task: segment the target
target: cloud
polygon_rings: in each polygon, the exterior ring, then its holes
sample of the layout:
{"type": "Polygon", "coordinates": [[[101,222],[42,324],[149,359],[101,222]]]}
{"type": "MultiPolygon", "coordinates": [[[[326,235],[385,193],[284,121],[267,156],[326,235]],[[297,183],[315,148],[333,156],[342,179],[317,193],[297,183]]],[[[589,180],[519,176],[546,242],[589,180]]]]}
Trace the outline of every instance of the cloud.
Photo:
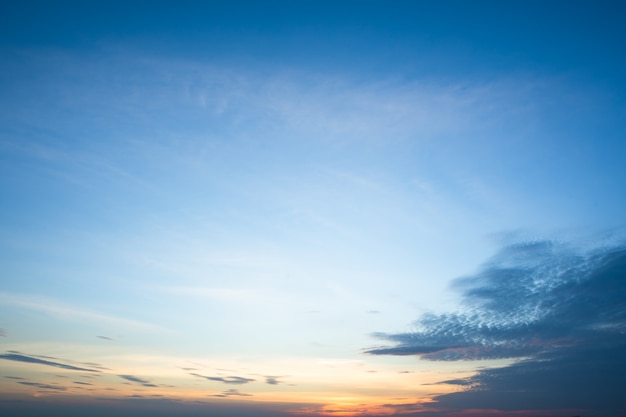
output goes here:
{"type": "Polygon", "coordinates": [[[109,337],[98,335],[99,336],[95,336],[98,338],[109,341],[113,341],[116,340],[109,337]]]}
{"type": "Polygon", "coordinates": [[[237,376],[217,377],[209,376],[205,376],[198,374],[194,373],[190,373],[190,375],[198,377],[207,379],[208,380],[222,382],[226,384],[246,384],[255,381],[254,379],[246,378],[237,376]]]}
{"type": "Polygon", "coordinates": [[[494,408],[514,410],[536,407],[548,409],[576,409],[614,412],[626,410],[626,401],[621,392],[625,383],[626,363],[626,245],[622,243],[593,248],[581,248],[574,245],[549,241],[534,241],[505,246],[474,275],[456,280],[453,286],[462,292],[464,309],[454,313],[425,315],[415,322],[415,332],[392,334],[380,333],[376,335],[395,344],[368,349],[367,353],[379,355],[416,355],[426,360],[437,361],[473,360],[508,358],[514,363],[500,368],[480,370],[470,378],[441,382],[466,387],[465,391],[439,396],[437,405],[452,408],[494,408]]]}
{"type": "Polygon", "coordinates": [[[4,292],[0,292],[0,304],[10,305],[44,313],[56,318],[66,320],[83,320],[104,323],[111,325],[136,328],[141,328],[147,330],[162,330],[158,326],[138,321],[108,315],[67,305],[46,297],[42,297],[20,294],[4,292]]]}
{"type": "Polygon", "coordinates": [[[6,353],[4,354],[0,354],[0,359],[10,360],[20,362],[36,364],[51,366],[64,369],[70,370],[90,372],[101,372],[94,369],[84,368],[78,367],[57,362],[50,361],[30,356],[25,355],[18,353],[6,353]]]}
{"type": "Polygon", "coordinates": [[[220,397],[239,396],[252,396],[252,394],[250,394],[242,393],[235,389],[230,389],[223,392],[224,393],[213,395],[216,397],[220,397]]]}
{"type": "Polygon", "coordinates": [[[56,385],[53,385],[41,383],[26,381],[20,381],[19,384],[36,387],[37,388],[51,390],[61,391],[65,391],[66,389],[65,387],[56,385]]]}
{"type": "Polygon", "coordinates": [[[283,376],[271,376],[267,375],[266,377],[265,375],[265,382],[270,385],[277,385],[281,383],[283,383],[283,381],[279,380],[279,378],[283,378],[283,376]]]}
{"type": "Polygon", "coordinates": [[[6,337],[7,335],[7,333],[5,329],[1,328],[0,329],[0,337],[6,337]]]}
{"type": "Polygon", "coordinates": [[[154,384],[147,380],[131,375],[118,375],[119,377],[127,380],[133,382],[138,383],[146,387],[156,387],[158,386],[154,384]]]}

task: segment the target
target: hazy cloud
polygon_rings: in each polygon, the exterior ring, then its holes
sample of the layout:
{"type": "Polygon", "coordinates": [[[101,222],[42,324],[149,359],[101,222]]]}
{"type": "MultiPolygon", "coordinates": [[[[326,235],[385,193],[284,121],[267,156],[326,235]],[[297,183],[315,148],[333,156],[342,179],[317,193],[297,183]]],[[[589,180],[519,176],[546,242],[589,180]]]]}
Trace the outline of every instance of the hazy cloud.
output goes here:
{"type": "Polygon", "coordinates": [[[571,408],[615,411],[626,410],[626,401],[621,392],[626,383],[626,246],[622,244],[590,249],[581,249],[571,245],[546,241],[538,241],[507,246],[486,263],[476,275],[458,279],[454,285],[463,294],[464,310],[455,313],[423,315],[415,324],[415,332],[396,334],[376,334],[381,338],[393,342],[391,346],[376,347],[368,350],[370,354],[417,355],[426,360],[444,361],[507,358],[520,358],[511,365],[495,369],[484,369],[468,379],[447,380],[441,383],[470,387],[464,391],[437,397],[439,405],[452,408],[497,408],[507,410],[534,408],[571,408]]]}
{"type": "Polygon", "coordinates": [[[5,329],[1,328],[0,329],[0,337],[6,337],[7,335],[7,333],[5,329]]]}
{"type": "Polygon", "coordinates": [[[267,375],[263,377],[265,377],[265,382],[268,384],[273,385],[277,385],[279,384],[284,382],[278,379],[280,378],[283,378],[283,376],[271,376],[267,375]]]}
{"type": "Polygon", "coordinates": [[[213,396],[217,397],[221,397],[238,396],[252,396],[252,394],[248,394],[239,392],[237,389],[230,389],[225,391],[221,394],[217,394],[213,396]]]}
{"type": "Polygon", "coordinates": [[[108,337],[99,335],[97,336],[96,337],[101,339],[110,341],[114,341],[115,339],[108,337]]]}
{"type": "Polygon", "coordinates": [[[15,361],[36,364],[51,366],[64,369],[71,370],[91,372],[101,372],[94,369],[83,368],[56,362],[40,359],[38,358],[17,353],[7,353],[5,354],[0,354],[0,359],[10,360],[15,361]]]}

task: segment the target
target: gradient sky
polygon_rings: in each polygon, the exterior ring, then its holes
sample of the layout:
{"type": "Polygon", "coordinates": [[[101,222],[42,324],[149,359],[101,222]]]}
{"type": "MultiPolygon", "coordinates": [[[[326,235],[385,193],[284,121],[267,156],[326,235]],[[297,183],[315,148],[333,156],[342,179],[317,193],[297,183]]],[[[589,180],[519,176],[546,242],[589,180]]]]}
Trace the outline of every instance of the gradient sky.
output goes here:
{"type": "Polygon", "coordinates": [[[0,411],[17,415],[108,416],[175,415],[288,417],[361,416],[469,417],[474,416],[590,417],[626,416],[626,138],[626,4],[618,1],[219,1],[2,2],[0,14],[0,411]]]}

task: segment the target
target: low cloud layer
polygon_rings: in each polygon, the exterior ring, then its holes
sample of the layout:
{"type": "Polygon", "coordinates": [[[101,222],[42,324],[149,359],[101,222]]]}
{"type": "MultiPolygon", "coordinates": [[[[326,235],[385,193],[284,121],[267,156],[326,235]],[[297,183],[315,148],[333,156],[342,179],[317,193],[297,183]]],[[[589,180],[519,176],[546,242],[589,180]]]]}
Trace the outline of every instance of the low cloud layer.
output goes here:
{"type": "Polygon", "coordinates": [[[508,245],[486,263],[476,275],[458,279],[454,285],[463,295],[464,309],[456,313],[423,315],[415,324],[415,332],[394,334],[378,333],[378,337],[393,344],[369,349],[368,353],[378,355],[416,355],[426,360],[445,361],[511,358],[515,363],[502,368],[481,370],[471,378],[443,382],[465,387],[465,391],[437,397],[438,404],[449,408],[518,410],[523,409],[568,409],[593,410],[595,414],[626,411],[626,401],[621,392],[626,383],[626,244],[582,250],[571,245],[545,241],[508,245]]]}

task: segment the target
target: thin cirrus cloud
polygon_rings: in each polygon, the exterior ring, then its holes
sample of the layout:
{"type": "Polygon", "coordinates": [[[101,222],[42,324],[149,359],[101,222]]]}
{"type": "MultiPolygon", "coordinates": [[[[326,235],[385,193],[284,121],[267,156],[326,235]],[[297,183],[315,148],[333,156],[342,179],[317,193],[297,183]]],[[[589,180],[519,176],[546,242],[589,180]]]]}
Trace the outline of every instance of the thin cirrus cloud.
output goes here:
{"type": "MultiPolygon", "coordinates": [[[[57,301],[49,297],[45,297],[5,292],[0,292],[0,304],[12,306],[40,312],[62,320],[85,321],[104,323],[111,325],[145,329],[146,330],[156,330],[161,328],[155,325],[134,320],[117,317],[65,304],[57,301]]],[[[97,336],[101,338],[106,337],[97,336]]]]}
{"type": "MultiPolygon", "coordinates": [[[[403,82],[392,79],[364,84],[351,81],[350,77],[323,76],[304,73],[287,74],[278,70],[270,77],[236,67],[217,67],[213,65],[190,65],[143,56],[134,50],[125,53],[104,55],[93,63],[87,63],[78,56],[41,56],[33,62],[17,62],[15,68],[45,66],[53,77],[71,73],[75,82],[49,94],[57,106],[79,111],[85,124],[109,131],[110,123],[101,126],[103,114],[118,122],[120,108],[124,108],[126,121],[152,119],[159,122],[175,118],[177,123],[195,128],[222,123],[232,127],[242,125],[242,120],[252,124],[260,132],[296,132],[310,139],[346,142],[378,142],[392,138],[404,139],[463,131],[493,123],[495,111],[501,119],[507,117],[512,107],[519,111],[525,109],[542,87],[533,77],[499,80],[481,83],[444,83],[435,81],[403,82]],[[122,75],[115,70],[121,62],[126,70],[122,75]],[[98,74],[99,83],[94,83],[94,74],[98,74]]],[[[46,158],[61,158],[72,163],[71,155],[62,155],[57,148],[16,143],[17,149],[46,158]]],[[[99,162],[99,169],[147,185],[141,178],[131,176],[128,172],[88,152],[81,154],[99,162]]],[[[33,110],[51,104],[42,102],[35,85],[27,85],[19,98],[30,100],[33,110]]],[[[38,122],[60,129],[77,129],[75,125],[67,127],[64,120],[55,119],[38,122]]],[[[16,114],[20,109],[8,107],[6,111],[16,114]]],[[[236,136],[241,133],[238,128],[228,134],[236,136]]],[[[17,113],[17,118],[31,117],[17,113]]]]}
{"type": "Polygon", "coordinates": [[[465,309],[457,313],[425,315],[415,322],[415,332],[375,335],[394,344],[367,349],[370,355],[415,355],[430,361],[460,361],[510,358],[514,363],[503,367],[482,369],[470,378],[445,380],[441,382],[466,388],[462,391],[436,397],[436,406],[457,409],[486,409],[517,410],[531,408],[593,410],[609,413],[626,409],[626,402],[622,394],[626,370],[626,244],[620,243],[589,249],[581,249],[569,244],[547,241],[536,241],[507,245],[488,261],[477,274],[456,280],[454,286],[462,292],[465,309]]]}

